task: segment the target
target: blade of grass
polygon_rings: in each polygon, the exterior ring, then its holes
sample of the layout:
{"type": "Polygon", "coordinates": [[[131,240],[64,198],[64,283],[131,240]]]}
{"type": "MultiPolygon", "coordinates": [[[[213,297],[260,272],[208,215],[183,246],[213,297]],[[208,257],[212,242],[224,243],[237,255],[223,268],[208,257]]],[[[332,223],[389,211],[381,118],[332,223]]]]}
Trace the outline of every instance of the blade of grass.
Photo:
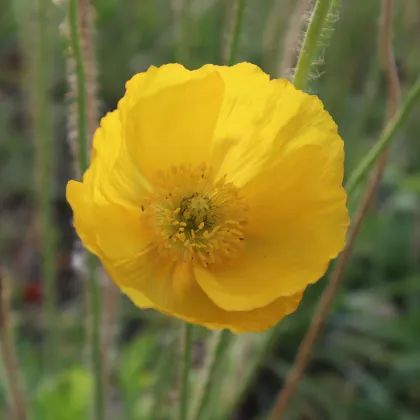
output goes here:
{"type": "Polygon", "coordinates": [[[346,189],[349,195],[353,194],[356,189],[363,181],[367,174],[374,165],[379,156],[380,156],[403,125],[420,96],[420,76],[410,90],[405,100],[395,116],[389,122],[379,140],[368,152],[364,158],[352,173],[346,185],[346,189]]]}

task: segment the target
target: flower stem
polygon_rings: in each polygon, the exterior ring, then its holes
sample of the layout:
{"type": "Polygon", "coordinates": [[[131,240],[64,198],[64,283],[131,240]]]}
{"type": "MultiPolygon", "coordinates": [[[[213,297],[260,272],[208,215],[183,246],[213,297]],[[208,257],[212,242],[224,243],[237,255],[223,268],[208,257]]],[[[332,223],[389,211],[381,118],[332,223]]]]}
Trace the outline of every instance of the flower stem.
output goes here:
{"type": "Polygon", "coordinates": [[[229,42],[229,46],[227,56],[227,65],[231,66],[235,64],[240,37],[242,31],[242,27],[244,15],[245,7],[245,0],[236,0],[234,5],[235,9],[234,17],[231,26],[231,32],[229,42]]]}
{"type": "Polygon", "coordinates": [[[212,347],[209,352],[203,371],[203,374],[201,386],[201,392],[197,400],[197,408],[193,418],[194,420],[198,420],[204,412],[207,405],[221,365],[227,352],[233,335],[228,330],[223,330],[214,333],[212,347]]]}
{"type": "MultiPolygon", "coordinates": [[[[281,77],[290,76],[290,72],[293,66],[300,37],[300,33],[303,17],[311,4],[311,0],[299,0],[296,4],[292,15],[291,16],[288,24],[289,28],[284,38],[284,42],[282,58],[275,75],[281,77]]],[[[283,2],[279,2],[282,9],[283,9],[283,2]]],[[[273,13],[277,12],[276,9],[273,13]]]]}
{"type": "Polygon", "coordinates": [[[304,90],[308,81],[313,62],[313,58],[316,51],[320,35],[321,35],[329,10],[330,4],[330,0],[317,0],[306,32],[299,56],[293,83],[297,89],[304,90]]]}
{"type": "Polygon", "coordinates": [[[70,0],[69,7],[69,12],[70,40],[76,64],[77,88],[77,105],[78,127],[78,141],[79,145],[78,154],[79,165],[82,173],[88,168],[89,162],[89,153],[87,145],[87,109],[86,86],[86,76],[80,37],[79,24],[79,7],[78,0],[70,0]]]}
{"type": "Polygon", "coordinates": [[[36,151],[36,164],[39,212],[42,243],[42,269],[45,288],[45,311],[47,331],[47,338],[45,348],[45,356],[44,365],[49,371],[54,370],[55,366],[57,336],[55,291],[54,276],[54,226],[52,212],[51,178],[52,174],[52,149],[53,141],[52,137],[49,99],[50,62],[51,40],[49,15],[51,10],[49,0],[36,2],[37,19],[36,24],[36,44],[34,58],[34,66],[36,82],[34,87],[35,91],[33,107],[34,107],[34,120],[36,151]]]}
{"type": "MultiPolygon", "coordinates": [[[[103,377],[100,330],[101,312],[101,303],[100,290],[96,275],[96,262],[95,257],[91,254],[87,254],[87,280],[90,305],[90,317],[91,327],[89,332],[90,352],[92,371],[94,379],[94,415],[96,420],[104,420],[104,400],[103,377]]],[[[87,104],[86,91],[87,93],[85,66],[80,35],[79,5],[78,0],[70,0],[69,7],[69,18],[70,40],[72,50],[75,58],[77,82],[77,116],[78,138],[78,160],[81,173],[85,172],[89,164],[89,151],[87,135],[87,104]]]]}
{"type": "Polygon", "coordinates": [[[406,120],[416,102],[420,99],[420,76],[418,78],[413,86],[410,90],[405,100],[399,109],[395,117],[391,119],[377,143],[371,148],[364,158],[352,173],[346,185],[347,195],[351,195],[363,180],[387,146],[406,120]]]}
{"type": "Polygon", "coordinates": [[[185,323],[183,327],[182,338],[182,349],[183,355],[181,377],[181,386],[180,405],[179,420],[187,420],[188,416],[189,392],[189,376],[191,368],[192,353],[193,339],[193,327],[191,324],[185,323]]]}

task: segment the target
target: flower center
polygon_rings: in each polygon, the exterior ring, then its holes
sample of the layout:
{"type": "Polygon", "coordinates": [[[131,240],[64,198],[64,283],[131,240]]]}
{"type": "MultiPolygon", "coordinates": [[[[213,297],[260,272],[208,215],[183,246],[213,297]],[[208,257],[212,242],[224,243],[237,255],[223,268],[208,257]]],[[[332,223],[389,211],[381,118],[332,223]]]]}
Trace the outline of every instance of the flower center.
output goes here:
{"type": "Polygon", "coordinates": [[[176,260],[190,261],[206,267],[219,264],[233,257],[243,249],[245,236],[244,229],[246,222],[246,209],[237,187],[223,177],[216,181],[210,168],[204,165],[194,168],[183,166],[174,167],[166,173],[159,173],[159,186],[148,204],[142,207],[149,213],[150,224],[155,233],[155,242],[161,255],[176,260]]]}

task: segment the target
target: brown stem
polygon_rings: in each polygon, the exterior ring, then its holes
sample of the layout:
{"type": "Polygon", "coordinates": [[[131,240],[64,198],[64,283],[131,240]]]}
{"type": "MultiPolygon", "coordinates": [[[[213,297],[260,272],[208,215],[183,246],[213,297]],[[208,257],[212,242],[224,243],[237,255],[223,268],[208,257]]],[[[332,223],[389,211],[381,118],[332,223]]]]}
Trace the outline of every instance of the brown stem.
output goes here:
{"type": "MultiPolygon", "coordinates": [[[[321,297],[315,314],[313,318],[309,329],[300,346],[294,363],[283,388],[277,396],[270,420],[281,420],[297,388],[299,382],[309,361],[310,355],[315,342],[319,334],[344,274],[345,268],[350,256],[358,234],[381,179],[387,160],[388,150],[386,150],[378,160],[372,176],[367,185],[361,201],[356,211],[348,237],[347,245],[339,257],[334,269],[329,278],[328,283],[321,297]]],[[[380,46],[383,57],[383,65],[386,72],[387,81],[388,101],[387,121],[396,113],[400,94],[400,87],[392,47],[392,20],[393,0],[382,0],[382,6],[380,26],[380,46]]]]}
{"type": "Polygon", "coordinates": [[[103,306],[105,310],[102,311],[102,319],[101,323],[102,335],[101,333],[102,341],[103,377],[103,388],[106,401],[109,400],[111,390],[112,358],[115,342],[115,336],[118,312],[119,290],[109,277],[104,270],[101,270],[100,278],[103,291],[103,306]]]}
{"type": "Polygon", "coordinates": [[[8,300],[5,285],[5,277],[0,266],[0,351],[2,358],[4,370],[4,374],[10,393],[10,401],[12,416],[13,420],[27,420],[28,418],[26,404],[26,400],[22,386],[20,382],[20,375],[19,364],[13,342],[10,335],[9,326],[9,322],[10,318],[8,300]]]}
{"type": "Polygon", "coordinates": [[[230,44],[229,39],[231,38],[235,23],[235,8],[236,0],[229,0],[225,2],[225,15],[224,22],[222,30],[222,36],[224,40],[222,45],[221,58],[223,65],[229,62],[230,44]]]}
{"type": "Polygon", "coordinates": [[[300,30],[302,25],[303,17],[308,10],[312,0],[300,0],[295,9],[290,19],[288,31],[285,38],[282,58],[277,71],[278,75],[282,77],[287,77],[291,76],[292,70],[296,63],[296,53],[299,44],[300,30]]]}
{"type": "Polygon", "coordinates": [[[275,69],[279,52],[279,39],[281,39],[283,30],[285,26],[285,21],[287,18],[287,13],[284,13],[286,8],[290,8],[290,1],[278,0],[274,0],[272,7],[269,11],[263,34],[263,38],[261,55],[262,67],[267,73],[275,75],[275,69]]]}
{"type": "Polygon", "coordinates": [[[97,70],[94,43],[93,38],[94,34],[93,25],[94,10],[90,0],[79,0],[79,15],[80,29],[81,45],[83,53],[86,77],[86,86],[87,90],[86,94],[87,106],[87,114],[88,138],[90,142],[88,146],[89,150],[91,149],[91,144],[94,133],[98,125],[99,120],[98,111],[97,86],[97,70]]]}

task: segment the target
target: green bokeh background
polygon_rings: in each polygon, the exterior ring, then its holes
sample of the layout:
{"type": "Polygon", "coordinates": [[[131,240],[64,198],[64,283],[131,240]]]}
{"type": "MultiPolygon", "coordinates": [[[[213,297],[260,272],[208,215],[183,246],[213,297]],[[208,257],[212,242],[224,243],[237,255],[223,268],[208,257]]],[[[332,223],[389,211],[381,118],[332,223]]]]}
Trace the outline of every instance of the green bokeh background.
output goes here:
{"type": "MultiPolygon", "coordinates": [[[[342,287],[315,348],[311,362],[286,417],[291,420],[414,420],[420,418],[420,121],[420,108],[417,104],[407,123],[395,138],[383,182],[375,199],[374,207],[367,217],[342,287]]],[[[39,238],[34,228],[35,206],[36,153],[32,128],[34,74],[31,70],[35,16],[32,2],[25,0],[0,0],[0,263],[7,268],[15,338],[34,420],[88,419],[92,380],[86,367],[82,311],[83,301],[78,294],[80,282],[69,261],[69,254],[74,245],[70,214],[64,200],[65,184],[70,177],[72,164],[67,143],[66,123],[68,108],[63,31],[65,1],[57,1],[51,13],[51,42],[50,95],[54,137],[54,174],[51,179],[57,228],[57,283],[61,292],[59,314],[60,340],[55,352],[59,361],[57,373],[47,375],[42,360],[43,325],[41,303],[24,299],[25,290],[42,279],[39,260],[39,238]]],[[[192,69],[207,63],[221,64],[226,41],[224,30],[231,4],[230,0],[193,0],[184,36],[174,0],[95,0],[97,59],[100,115],[112,110],[123,93],[126,80],[149,66],[179,61],[192,69]]],[[[309,90],[319,95],[339,126],[339,131],[345,142],[347,175],[377,139],[383,127],[386,111],[386,86],[378,49],[379,0],[355,1],[343,0],[339,15],[325,41],[324,59],[313,73],[309,90]]],[[[153,405],[157,387],[164,383],[170,387],[176,374],[177,346],[173,343],[179,327],[176,321],[157,314],[136,309],[123,296],[118,296],[118,315],[112,327],[113,342],[108,409],[109,419],[171,419],[176,403],[173,390],[163,395],[158,413],[153,405]]],[[[229,410],[235,389],[241,389],[240,370],[252,362],[253,350],[260,337],[245,335],[240,337],[231,351],[221,389],[230,391],[215,397],[208,420],[228,419],[247,420],[264,418],[284,380],[325,283],[325,279],[308,289],[301,307],[281,324],[279,340],[234,410],[229,410]]],[[[292,0],[248,0],[237,61],[249,61],[259,65],[274,77],[278,77],[286,33],[296,2],[292,0]]],[[[420,2],[416,0],[395,1],[394,26],[394,45],[403,96],[420,73],[420,2]]],[[[198,367],[203,359],[203,345],[208,333],[199,328],[195,361],[198,367]]],[[[0,380],[0,419],[7,419],[5,388],[0,380]]]]}

